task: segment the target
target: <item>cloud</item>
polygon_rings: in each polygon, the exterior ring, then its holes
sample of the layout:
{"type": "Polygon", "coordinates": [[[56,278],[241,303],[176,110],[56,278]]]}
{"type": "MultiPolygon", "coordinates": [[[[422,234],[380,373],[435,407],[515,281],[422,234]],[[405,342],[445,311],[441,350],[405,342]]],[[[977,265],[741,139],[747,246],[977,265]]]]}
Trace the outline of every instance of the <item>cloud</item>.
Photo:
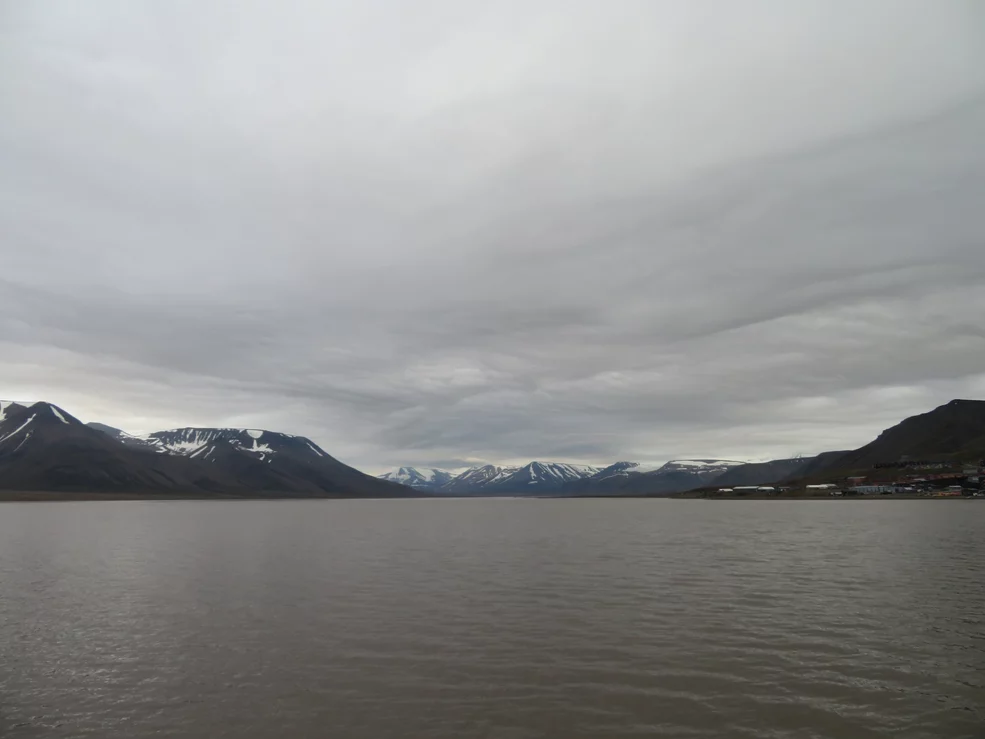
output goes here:
{"type": "Polygon", "coordinates": [[[465,3],[432,1],[407,12],[399,3],[297,4],[274,15],[261,5],[95,3],[84,14],[53,4],[3,8],[0,93],[0,351],[0,396],[49,398],[79,415],[137,431],[185,424],[262,426],[307,434],[345,461],[373,470],[399,464],[460,466],[478,461],[665,459],[677,456],[770,457],[857,445],[900,418],[956,397],[983,395],[985,234],[985,12],[978,3],[871,2],[849,13],[822,2],[686,3],[622,2],[465,3]]]}

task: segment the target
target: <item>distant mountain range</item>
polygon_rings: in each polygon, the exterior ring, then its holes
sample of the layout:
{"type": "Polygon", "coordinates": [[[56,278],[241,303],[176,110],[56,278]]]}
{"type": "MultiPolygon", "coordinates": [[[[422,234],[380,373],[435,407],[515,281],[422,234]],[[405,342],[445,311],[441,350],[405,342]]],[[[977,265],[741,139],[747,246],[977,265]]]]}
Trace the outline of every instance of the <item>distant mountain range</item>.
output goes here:
{"type": "Polygon", "coordinates": [[[380,479],[409,486],[421,490],[433,490],[441,488],[453,479],[454,475],[447,471],[434,468],[425,468],[401,467],[396,470],[379,476],[380,479]]]}
{"type": "Polygon", "coordinates": [[[878,465],[892,464],[902,459],[977,463],[985,458],[985,400],[955,400],[930,412],[909,418],[884,432],[873,442],[853,451],[831,451],[812,456],[753,463],[718,459],[674,460],[654,469],[626,460],[600,469],[549,462],[534,462],[520,469],[490,465],[472,468],[445,481],[419,486],[432,494],[488,495],[641,496],[664,496],[709,487],[757,486],[840,480],[851,474],[872,474],[878,465]]]}
{"type": "Polygon", "coordinates": [[[826,452],[816,456],[756,463],[714,459],[674,460],[656,468],[625,460],[601,468],[557,462],[534,461],[522,467],[478,466],[456,474],[441,469],[405,467],[375,478],[342,463],[305,437],[258,429],[220,428],[179,428],[139,436],[96,422],[85,424],[61,408],[46,402],[24,403],[0,400],[0,490],[148,494],[192,494],[205,496],[374,497],[531,495],[536,496],[665,496],[701,488],[839,481],[849,475],[892,476],[894,466],[922,460],[959,467],[985,459],[985,401],[955,400],[928,413],[912,417],[883,432],[876,440],[856,450],[826,452]]]}
{"type": "Polygon", "coordinates": [[[389,480],[414,480],[416,488],[440,495],[567,495],[641,494],[646,495],[670,494],[699,487],[731,469],[746,464],[738,461],[701,459],[697,460],[676,460],[655,468],[628,461],[618,462],[604,468],[555,462],[534,461],[522,467],[503,467],[492,465],[474,467],[454,476],[448,471],[423,468],[402,467],[379,477],[389,480]]]}
{"type": "Polygon", "coordinates": [[[492,465],[477,466],[456,474],[442,469],[405,467],[380,475],[380,479],[398,482],[409,485],[419,490],[442,495],[488,495],[539,494],[562,491],[568,483],[591,477],[598,473],[598,469],[590,466],[534,461],[522,467],[504,467],[492,465]]]}

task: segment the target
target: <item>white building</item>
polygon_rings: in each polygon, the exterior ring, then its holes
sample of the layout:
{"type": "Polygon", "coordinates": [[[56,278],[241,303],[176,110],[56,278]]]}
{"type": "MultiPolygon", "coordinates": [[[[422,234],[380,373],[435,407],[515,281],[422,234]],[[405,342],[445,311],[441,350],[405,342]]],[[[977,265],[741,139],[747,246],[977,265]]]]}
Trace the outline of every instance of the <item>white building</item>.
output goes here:
{"type": "Polygon", "coordinates": [[[894,487],[891,485],[858,485],[851,488],[850,490],[858,494],[875,494],[890,493],[894,492],[894,487]]]}

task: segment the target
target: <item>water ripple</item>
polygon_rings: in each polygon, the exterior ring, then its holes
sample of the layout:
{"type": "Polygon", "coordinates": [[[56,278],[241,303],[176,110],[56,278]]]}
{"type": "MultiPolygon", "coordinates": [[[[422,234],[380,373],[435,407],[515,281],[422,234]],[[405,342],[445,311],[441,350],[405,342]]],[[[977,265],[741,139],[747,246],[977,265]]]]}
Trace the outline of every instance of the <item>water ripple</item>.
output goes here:
{"type": "Polygon", "coordinates": [[[6,737],[257,737],[557,739],[571,737],[750,737],[776,739],[899,737],[908,738],[985,737],[985,504],[961,501],[891,502],[471,501],[340,501],[6,504],[0,510],[0,735],[6,737]]]}

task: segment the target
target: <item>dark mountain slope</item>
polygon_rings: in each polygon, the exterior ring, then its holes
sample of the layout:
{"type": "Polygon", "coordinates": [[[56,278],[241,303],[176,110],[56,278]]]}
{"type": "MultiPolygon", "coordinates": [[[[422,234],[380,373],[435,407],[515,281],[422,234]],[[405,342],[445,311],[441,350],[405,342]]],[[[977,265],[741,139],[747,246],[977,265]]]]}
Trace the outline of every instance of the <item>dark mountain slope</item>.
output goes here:
{"type": "Polygon", "coordinates": [[[0,424],[0,488],[10,490],[125,492],[193,492],[232,493],[235,488],[220,480],[211,478],[199,467],[181,458],[157,458],[154,454],[134,452],[102,432],[88,427],[66,412],[48,403],[40,402],[29,406],[13,405],[8,407],[0,424]]]}
{"type": "Polygon", "coordinates": [[[123,431],[111,426],[97,422],[87,422],[85,425],[93,429],[100,431],[116,438],[121,437],[125,435],[123,431]]]}
{"type": "Polygon", "coordinates": [[[373,478],[337,461],[306,438],[257,430],[225,429],[181,429],[139,437],[130,436],[110,427],[106,431],[86,425],[59,408],[43,402],[30,405],[4,403],[0,411],[0,489],[13,490],[67,492],[186,493],[242,496],[265,495],[320,497],[403,497],[415,494],[409,488],[373,478]]]}
{"type": "Polygon", "coordinates": [[[813,461],[813,458],[794,458],[747,464],[731,468],[711,481],[712,485],[723,487],[750,485],[769,485],[796,475],[809,464],[813,461]]]}
{"type": "Polygon", "coordinates": [[[801,468],[792,473],[781,481],[785,481],[799,479],[809,479],[819,474],[823,474],[825,470],[837,467],[839,460],[850,452],[842,450],[838,451],[824,452],[812,458],[801,468]]]}
{"type": "Polygon", "coordinates": [[[818,473],[822,474],[835,469],[844,471],[872,469],[875,465],[898,462],[907,457],[912,460],[932,460],[953,459],[956,463],[966,459],[977,461],[985,456],[985,401],[956,399],[929,412],[911,417],[884,431],[873,442],[843,455],[818,473]]]}
{"type": "Polygon", "coordinates": [[[591,477],[573,481],[565,486],[565,493],[572,495],[596,496],[621,495],[631,479],[640,476],[646,472],[637,462],[621,461],[605,467],[591,477]]]}
{"type": "Polygon", "coordinates": [[[726,460],[704,460],[675,460],[652,472],[630,477],[620,492],[627,494],[650,496],[670,495],[699,488],[707,485],[733,467],[741,466],[745,463],[726,460]]]}
{"type": "Polygon", "coordinates": [[[271,493],[279,492],[330,497],[357,494],[361,497],[403,497],[415,494],[408,487],[367,475],[337,460],[305,437],[254,429],[183,428],[151,434],[147,438],[148,443],[164,449],[165,453],[186,456],[244,488],[271,493]]]}

